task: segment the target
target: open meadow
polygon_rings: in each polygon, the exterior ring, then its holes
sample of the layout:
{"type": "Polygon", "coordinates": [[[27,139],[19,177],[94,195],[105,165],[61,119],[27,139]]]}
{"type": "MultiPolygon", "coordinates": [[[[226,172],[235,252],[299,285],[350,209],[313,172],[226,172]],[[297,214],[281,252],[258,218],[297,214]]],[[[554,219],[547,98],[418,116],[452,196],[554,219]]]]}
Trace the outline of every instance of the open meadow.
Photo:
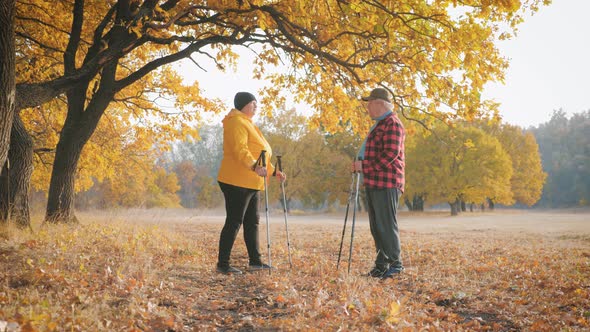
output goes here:
{"type": "MultiPolygon", "coordinates": [[[[218,239],[224,217],[190,210],[138,210],[106,213],[79,213],[81,225],[33,226],[33,233],[9,227],[0,229],[0,329],[33,331],[388,331],[590,331],[590,215],[587,211],[529,212],[512,210],[486,213],[467,213],[451,218],[447,212],[415,214],[401,213],[400,224],[405,273],[396,278],[383,281],[364,276],[372,266],[374,251],[366,215],[360,214],[356,223],[351,271],[347,273],[351,223],[348,224],[340,269],[336,267],[344,214],[289,216],[289,227],[293,267],[289,267],[284,223],[282,211],[272,211],[270,228],[273,271],[228,276],[215,273],[218,239]]],[[[240,232],[232,253],[232,265],[245,270],[248,262],[245,246],[240,232]]],[[[260,236],[263,259],[267,260],[265,215],[261,214],[260,236]]]]}

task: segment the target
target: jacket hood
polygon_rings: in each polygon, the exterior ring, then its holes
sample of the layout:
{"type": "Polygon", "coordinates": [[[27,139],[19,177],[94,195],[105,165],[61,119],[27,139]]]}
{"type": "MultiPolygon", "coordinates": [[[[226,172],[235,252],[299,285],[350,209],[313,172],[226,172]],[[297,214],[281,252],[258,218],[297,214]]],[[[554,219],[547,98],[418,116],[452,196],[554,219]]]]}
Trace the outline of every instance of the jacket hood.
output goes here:
{"type": "Polygon", "coordinates": [[[240,118],[250,121],[252,120],[246,115],[242,112],[236,109],[232,109],[224,118],[222,121],[223,124],[225,124],[228,120],[236,118],[240,118]]]}

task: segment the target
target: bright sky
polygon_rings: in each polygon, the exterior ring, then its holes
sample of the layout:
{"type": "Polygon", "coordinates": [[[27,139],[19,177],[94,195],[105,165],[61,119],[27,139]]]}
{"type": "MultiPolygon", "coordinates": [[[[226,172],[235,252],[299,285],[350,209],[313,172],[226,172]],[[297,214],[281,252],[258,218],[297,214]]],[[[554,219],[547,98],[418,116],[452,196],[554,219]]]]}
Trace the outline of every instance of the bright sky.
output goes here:
{"type": "MultiPolygon", "coordinates": [[[[527,17],[524,23],[520,25],[518,36],[513,40],[502,42],[498,45],[502,54],[510,60],[510,67],[506,73],[505,84],[489,84],[484,93],[485,98],[494,99],[501,103],[501,114],[505,122],[525,127],[536,126],[550,120],[553,110],[562,109],[569,114],[590,110],[590,25],[587,17],[590,12],[590,0],[553,0],[553,4],[547,7],[542,7],[540,11],[531,17],[527,17]]],[[[247,91],[257,94],[264,84],[252,79],[252,62],[254,54],[241,52],[240,65],[236,72],[229,70],[225,73],[221,73],[214,69],[204,72],[189,61],[183,63],[183,69],[188,83],[198,79],[206,96],[213,98],[220,98],[229,108],[233,107],[233,97],[237,91],[247,91]]],[[[298,112],[307,113],[304,105],[296,105],[298,112]]]]}
{"type": "Polygon", "coordinates": [[[551,5],[543,8],[519,26],[519,35],[514,39],[499,44],[500,51],[511,60],[505,79],[505,85],[489,85],[484,95],[487,98],[492,98],[501,103],[501,114],[505,122],[526,127],[535,126],[550,120],[553,110],[562,109],[569,114],[590,110],[590,25],[587,17],[590,12],[590,0],[554,0],[551,5]]]}

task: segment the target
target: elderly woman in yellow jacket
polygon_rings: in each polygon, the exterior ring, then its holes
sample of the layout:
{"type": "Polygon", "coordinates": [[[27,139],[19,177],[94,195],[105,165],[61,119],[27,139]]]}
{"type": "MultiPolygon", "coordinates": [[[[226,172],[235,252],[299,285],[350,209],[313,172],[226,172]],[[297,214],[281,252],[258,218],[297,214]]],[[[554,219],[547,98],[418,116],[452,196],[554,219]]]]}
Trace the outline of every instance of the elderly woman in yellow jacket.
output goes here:
{"type": "MultiPolygon", "coordinates": [[[[256,114],[257,104],[255,96],[247,92],[239,92],[235,95],[234,102],[235,109],[230,111],[223,120],[223,156],[218,176],[218,183],[224,195],[226,211],[226,220],[220,236],[217,271],[226,274],[242,274],[240,270],[230,265],[230,255],[235,239],[242,224],[244,228],[243,234],[249,257],[249,270],[271,269],[271,267],[261,261],[261,255],[259,251],[259,238],[258,234],[259,216],[258,209],[259,191],[264,189],[264,178],[275,170],[270,161],[272,154],[271,148],[259,129],[252,121],[252,117],[256,114]],[[266,150],[266,167],[261,167],[257,162],[262,150],[266,150]]],[[[284,181],[287,176],[277,170],[276,175],[280,181],[284,181]]]]}

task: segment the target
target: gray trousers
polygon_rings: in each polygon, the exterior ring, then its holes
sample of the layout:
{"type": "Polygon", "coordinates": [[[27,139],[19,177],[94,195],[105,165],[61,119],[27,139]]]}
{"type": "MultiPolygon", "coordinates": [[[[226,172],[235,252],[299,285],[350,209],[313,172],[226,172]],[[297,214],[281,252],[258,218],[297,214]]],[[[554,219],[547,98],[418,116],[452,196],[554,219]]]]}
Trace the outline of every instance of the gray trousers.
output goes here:
{"type": "Polygon", "coordinates": [[[377,189],[365,188],[367,200],[370,228],[375,244],[377,255],[375,262],[376,266],[381,268],[396,267],[402,267],[401,254],[401,248],[397,218],[397,212],[401,191],[395,188],[391,189],[377,189]]]}

